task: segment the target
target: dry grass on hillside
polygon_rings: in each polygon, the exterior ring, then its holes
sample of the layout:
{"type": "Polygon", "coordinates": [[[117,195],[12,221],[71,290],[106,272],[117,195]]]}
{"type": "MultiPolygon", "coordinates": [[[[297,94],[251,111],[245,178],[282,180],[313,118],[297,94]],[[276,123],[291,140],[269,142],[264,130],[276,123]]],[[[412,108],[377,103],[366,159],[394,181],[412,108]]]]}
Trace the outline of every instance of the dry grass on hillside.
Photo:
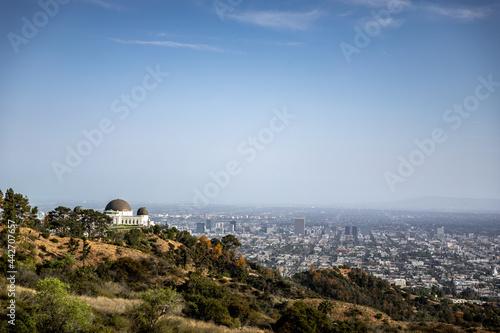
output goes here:
{"type": "MultiPolygon", "coordinates": [[[[63,257],[68,251],[70,237],[51,236],[47,239],[41,236],[41,233],[28,228],[20,228],[20,233],[23,241],[29,241],[37,246],[38,253],[42,253],[45,258],[50,260],[56,257],[63,257]],[[40,249],[41,245],[45,250],[40,249]]],[[[104,243],[99,241],[89,241],[91,248],[90,254],[85,261],[85,265],[96,265],[108,259],[113,260],[123,257],[130,257],[137,260],[143,259],[148,257],[148,255],[138,250],[104,243]]],[[[176,250],[181,244],[171,240],[166,241],[155,235],[149,235],[149,238],[155,238],[160,249],[165,252],[170,249],[170,243],[176,250]]],[[[83,248],[83,241],[78,239],[79,245],[74,257],[77,259],[81,257],[83,248]]],[[[36,263],[42,263],[43,259],[36,255],[35,259],[36,263]]],[[[77,266],[84,266],[83,261],[77,260],[77,266]]]]}
{"type": "Polygon", "coordinates": [[[92,308],[100,312],[108,314],[123,314],[128,310],[142,303],[142,301],[137,299],[133,300],[118,298],[114,298],[112,299],[100,296],[98,297],[80,296],[79,298],[84,301],[92,308]]]}
{"type": "MultiPolygon", "coordinates": [[[[352,317],[349,313],[354,309],[359,311],[359,314],[354,317],[360,318],[368,323],[375,324],[381,324],[386,322],[392,326],[393,325],[405,327],[409,324],[402,321],[395,321],[389,316],[382,312],[369,307],[328,299],[333,305],[333,309],[331,315],[331,319],[334,321],[343,321],[348,319],[352,317]],[[376,315],[382,316],[379,318],[375,318],[376,315]]],[[[309,299],[304,301],[309,304],[315,308],[318,308],[319,304],[324,300],[322,299],[309,299]]]]}
{"type": "MultiPolygon", "coordinates": [[[[247,333],[266,333],[267,331],[255,328],[245,327],[238,329],[231,329],[224,326],[219,326],[212,323],[196,320],[179,316],[169,316],[164,319],[166,321],[165,326],[167,329],[165,333],[171,332],[184,333],[232,333],[236,332],[247,333]]],[[[108,298],[100,296],[101,297],[77,296],[80,299],[84,301],[93,309],[106,314],[123,314],[128,310],[142,303],[142,301],[138,299],[108,298]]],[[[19,286],[17,288],[20,298],[32,298],[36,290],[19,286]]]]}
{"type": "MultiPolygon", "coordinates": [[[[125,313],[128,309],[132,308],[142,303],[142,301],[138,299],[132,299],[114,298],[110,298],[99,296],[100,297],[80,296],[75,296],[84,301],[92,308],[103,313],[110,314],[121,314],[125,313]]],[[[21,297],[33,296],[37,292],[33,289],[17,286],[16,289],[21,297]]]]}
{"type": "Polygon", "coordinates": [[[172,332],[185,333],[233,333],[237,332],[246,333],[265,333],[270,331],[260,329],[251,327],[244,327],[237,329],[233,329],[223,326],[219,326],[212,323],[200,321],[188,318],[177,316],[170,316],[165,319],[169,324],[168,326],[172,327],[172,332]]]}

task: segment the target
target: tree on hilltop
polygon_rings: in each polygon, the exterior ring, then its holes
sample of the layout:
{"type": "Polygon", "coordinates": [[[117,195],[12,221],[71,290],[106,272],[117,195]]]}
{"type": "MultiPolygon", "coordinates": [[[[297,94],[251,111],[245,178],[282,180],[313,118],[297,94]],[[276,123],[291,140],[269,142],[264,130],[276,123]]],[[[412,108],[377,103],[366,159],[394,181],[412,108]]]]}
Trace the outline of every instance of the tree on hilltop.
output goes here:
{"type": "Polygon", "coordinates": [[[15,193],[13,189],[9,188],[4,195],[0,190],[0,208],[3,209],[1,220],[1,225],[7,225],[9,220],[12,221],[21,226],[36,227],[40,225],[40,222],[37,217],[38,212],[38,208],[36,207],[31,208],[28,198],[19,193],[15,193]]]}
{"type": "Polygon", "coordinates": [[[231,234],[228,234],[221,239],[222,244],[223,244],[225,249],[230,252],[236,250],[239,246],[240,248],[241,244],[235,236],[231,234]]]}

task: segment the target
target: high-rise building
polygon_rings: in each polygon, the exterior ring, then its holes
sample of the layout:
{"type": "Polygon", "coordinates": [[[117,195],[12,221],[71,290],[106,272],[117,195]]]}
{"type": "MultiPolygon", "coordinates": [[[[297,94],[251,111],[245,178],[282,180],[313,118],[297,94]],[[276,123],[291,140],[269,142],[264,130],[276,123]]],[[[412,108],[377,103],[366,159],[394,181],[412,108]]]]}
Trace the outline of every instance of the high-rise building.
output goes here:
{"type": "Polygon", "coordinates": [[[294,230],[296,235],[303,234],[301,235],[305,235],[305,218],[295,218],[295,226],[294,230]]]}
{"type": "Polygon", "coordinates": [[[347,236],[351,235],[351,226],[345,226],[345,230],[344,235],[347,236]]]}
{"type": "Polygon", "coordinates": [[[235,232],[236,230],[236,221],[231,221],[230,224],[230,229],[229,227],[230,232],[235,232]]]}
{"type": "Polygon", "coordinates": [[[205,223],[201,222],[202,223],[197,223],[196,233],[201,233],[199,234],[205,233],[205,223]]]}
{"type": "Polygon", "coordinates": [[[215,225],[215,233],[222,234],[225,232],[224,227],[224,223],[218,222],[215,225]]]}
{"type": "Polygon", "coordinates": [[[211,219],[207,219],[206,222],[206,228],[208,229],[212,229],[212,223],[211,219]]]}
{"type": "Polygon", "coordinates": [[[443,240],[445,239],[444,232],[444,228],[443,226],[439,228],[437,228],[437,237],[439,240],[443,240]]]}
{"type": "Polygon", "coordinates": [[[358,237],[359,229],[357,226],[352,226],[351,228],[351,232],[352,236],[356,238],[358,237]]]}

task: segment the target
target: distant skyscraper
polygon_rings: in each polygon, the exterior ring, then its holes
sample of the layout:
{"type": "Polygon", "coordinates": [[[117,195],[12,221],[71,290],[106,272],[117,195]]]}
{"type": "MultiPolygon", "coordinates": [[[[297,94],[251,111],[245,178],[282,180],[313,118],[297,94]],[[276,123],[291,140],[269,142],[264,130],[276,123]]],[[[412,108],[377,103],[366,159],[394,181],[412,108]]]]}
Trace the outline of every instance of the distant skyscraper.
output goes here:
{"type": "Polygon", "coordinates": [[[215,224],[215,233],[223,234],[224,232],[224,223],[219,222],[215,224]]]}
{"type": "Polygon", "coordinates": [[[202,223],[197,223],[196,233],[205,233],[205,223],[201,222],[202,223]]]}
{"type": "Polygon", "coordinates": [[[444,240],[445,236],[444,235],[444,228],[443,226],[439,228],[437,228],[437,238],[440,240],[444,240]]]}
{"type": "Polygon", "coordinates": [[[351,235],[351,227],[349,226],[345,226],[345,233],[344,231],[345,236],[351,235]]]}
{"type": "Polygon", "coordinates": [[[296,235],[303,234],[301,235],[305,235],[305,218],[295,218],[295,226],[294,230],[296,235]]]}
{"type": "Polygon", "coordinates": [[[236,221],[231,221],[230,224],[230,232],[235,232],[236,230],[236,221]]]}
{"type": "Polygon", "coordinates": [[[351,231],[353,237],[358,237],[359,229],[357,226],[352,226],[351,231]]]}
{"type": "Polygon", "coordinates": [[[206,228],[208,229],[212,229],[212,223],[211,219],[207,219],[206,222],[206,228]]]}

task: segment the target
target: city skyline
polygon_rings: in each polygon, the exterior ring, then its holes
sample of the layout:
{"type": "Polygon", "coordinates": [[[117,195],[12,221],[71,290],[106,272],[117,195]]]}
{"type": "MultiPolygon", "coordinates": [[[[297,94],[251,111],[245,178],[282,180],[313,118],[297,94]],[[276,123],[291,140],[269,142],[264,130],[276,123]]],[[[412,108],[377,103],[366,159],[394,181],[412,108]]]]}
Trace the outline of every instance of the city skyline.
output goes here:
{"type": "Polygon", "coordinates": [[[36,2],[8,2],[1,5],[2,52],[0,90],[0,184],[3,191],[11,187],[36,202],[67,200],[107,202],[120,196],[132,202],[180,202],[201,207],[212,204],[287,205],[351,205],[359,203],[395,202],[424,197],[446,197],[500,200],[500,76],[499,68],[500,50],[500,6],[493,0],[422,3],[414,0],[337,0],[309,2],[219,1],[151,2],[95,0],[43,0],[36,2]]]}

